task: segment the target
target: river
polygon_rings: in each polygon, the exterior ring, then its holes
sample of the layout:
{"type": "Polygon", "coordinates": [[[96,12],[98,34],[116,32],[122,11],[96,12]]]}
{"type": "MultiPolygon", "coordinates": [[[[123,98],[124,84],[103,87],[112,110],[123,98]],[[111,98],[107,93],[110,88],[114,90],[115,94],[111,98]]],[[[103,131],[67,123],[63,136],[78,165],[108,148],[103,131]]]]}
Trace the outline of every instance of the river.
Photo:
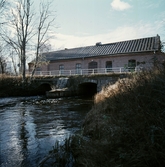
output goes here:
{"type": "Polygon", "coordinates": [[[57,141],[62,142],[71,135],[76,133],[81,130],[82,123],[84,118],[86,114],[91,108],[93,104],[93,100],[89,99],[73,98],[45,99],[42,97],[21,97],[17,98],[11,97],[13,98],[0,98],[0,167],[36,167],[40,161],[46,157],[57,141]]]}

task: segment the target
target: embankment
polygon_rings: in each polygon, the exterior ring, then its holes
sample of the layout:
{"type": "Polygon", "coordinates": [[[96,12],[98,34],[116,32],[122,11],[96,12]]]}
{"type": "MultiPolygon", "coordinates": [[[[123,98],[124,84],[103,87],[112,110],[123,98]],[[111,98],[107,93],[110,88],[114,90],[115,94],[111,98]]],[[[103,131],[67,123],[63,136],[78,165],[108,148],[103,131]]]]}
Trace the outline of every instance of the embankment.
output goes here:
{"type": "MultiPolygon", "coordinates": [[[[22,77],[18,76],[14,76],[0,75],[0,97],[5,97],[22,96],[29,96],[42,95],[44,91],[45,94],[45,92],[44,90],[42,91],[35,86],[35,80],[36,78],[31,81],[30,82],[30,77],[26,77],[26,79],[24,83],[22,81],[22,77]]],[[[37,78],[39,78],[38,76],[37,78]]]]}
{"type": "Polygon", "coordinates": [[[146,167],[163,167],[165,164],[165,96],[165,69],[156,68],[152,71],[147,71],[134,75],[129,79],[123,79],[116,83],[115,85],[107,87],[95,96],[94,106],[87,115],[84,122],[82,136],[77,136],[73,139],[72,144],[75,160],[76,158],[76,166],[97,167],[103,166],[106,167],[114,167],[119,166],[128,167],[132,166],[137,167],[141,166],[146,167]]]}

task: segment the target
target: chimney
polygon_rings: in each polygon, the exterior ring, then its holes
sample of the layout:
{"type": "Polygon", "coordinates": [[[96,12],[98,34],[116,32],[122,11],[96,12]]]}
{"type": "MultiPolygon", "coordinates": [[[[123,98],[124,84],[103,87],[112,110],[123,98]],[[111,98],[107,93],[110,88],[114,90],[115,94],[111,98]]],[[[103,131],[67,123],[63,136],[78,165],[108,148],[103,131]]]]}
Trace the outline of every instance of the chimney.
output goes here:
{"type": "Polygon", "coordinates": [[[97,46],[103,45],[102,44],[101,42],[97,42],[96,45],[97,46]]]}

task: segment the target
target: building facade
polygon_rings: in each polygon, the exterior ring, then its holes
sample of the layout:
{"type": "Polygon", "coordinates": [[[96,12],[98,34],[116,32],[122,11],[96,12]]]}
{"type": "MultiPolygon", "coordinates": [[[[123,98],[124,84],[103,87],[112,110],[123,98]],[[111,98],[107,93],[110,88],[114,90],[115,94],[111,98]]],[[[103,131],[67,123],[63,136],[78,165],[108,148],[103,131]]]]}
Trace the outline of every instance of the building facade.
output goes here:
{"type": "MultiPolygon", "coordinates": [[[[137,39],[106,44],[96,43],[96,45],[76,48],[68,49],[61,50],[52,52],[44,53],[41,55],[49,62],[47,65],[43,65],[37,68],[36,71],[48,71],[61,70],[59,71],[66,70],[72,70],[74,69],[78,71],[82,69],[97,69],[104,68],[111,69],[119,67],[123,67],[130,68],[140,67],[147,68],[152,66],[154,61],[162,59],[162,55],[160,47],[160,37],[158,34],[157,36],[145,38],[137,39]]],[[[33,61],[28,64],[29,66],[29,71],[32,71],[33,67],[33,61]]]]}

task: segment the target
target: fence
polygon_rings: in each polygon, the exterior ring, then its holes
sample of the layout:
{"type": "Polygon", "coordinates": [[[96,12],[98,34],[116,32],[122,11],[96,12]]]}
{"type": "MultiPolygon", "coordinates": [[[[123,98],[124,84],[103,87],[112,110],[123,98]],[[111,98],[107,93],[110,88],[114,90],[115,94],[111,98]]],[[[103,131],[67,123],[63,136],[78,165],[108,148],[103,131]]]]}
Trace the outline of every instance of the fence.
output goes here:
{"type": "MultiPolygon", "coordinates": [[[[100,74],[117,73],[122,73],[133,72],[137,72],[142,70],[142,69],[138,67],[134,68],[117,67],[115,68],[104,68],[88,69],[78,69],[66,70],[62,70],[46,71],[35,71],[35,74],[33,75],[42,76],[48,75],[51,76],[63,76],[80,75],[85,75],[100,74]]],[[[30,72],[29,73],[30,75],[30,72]]]]}

